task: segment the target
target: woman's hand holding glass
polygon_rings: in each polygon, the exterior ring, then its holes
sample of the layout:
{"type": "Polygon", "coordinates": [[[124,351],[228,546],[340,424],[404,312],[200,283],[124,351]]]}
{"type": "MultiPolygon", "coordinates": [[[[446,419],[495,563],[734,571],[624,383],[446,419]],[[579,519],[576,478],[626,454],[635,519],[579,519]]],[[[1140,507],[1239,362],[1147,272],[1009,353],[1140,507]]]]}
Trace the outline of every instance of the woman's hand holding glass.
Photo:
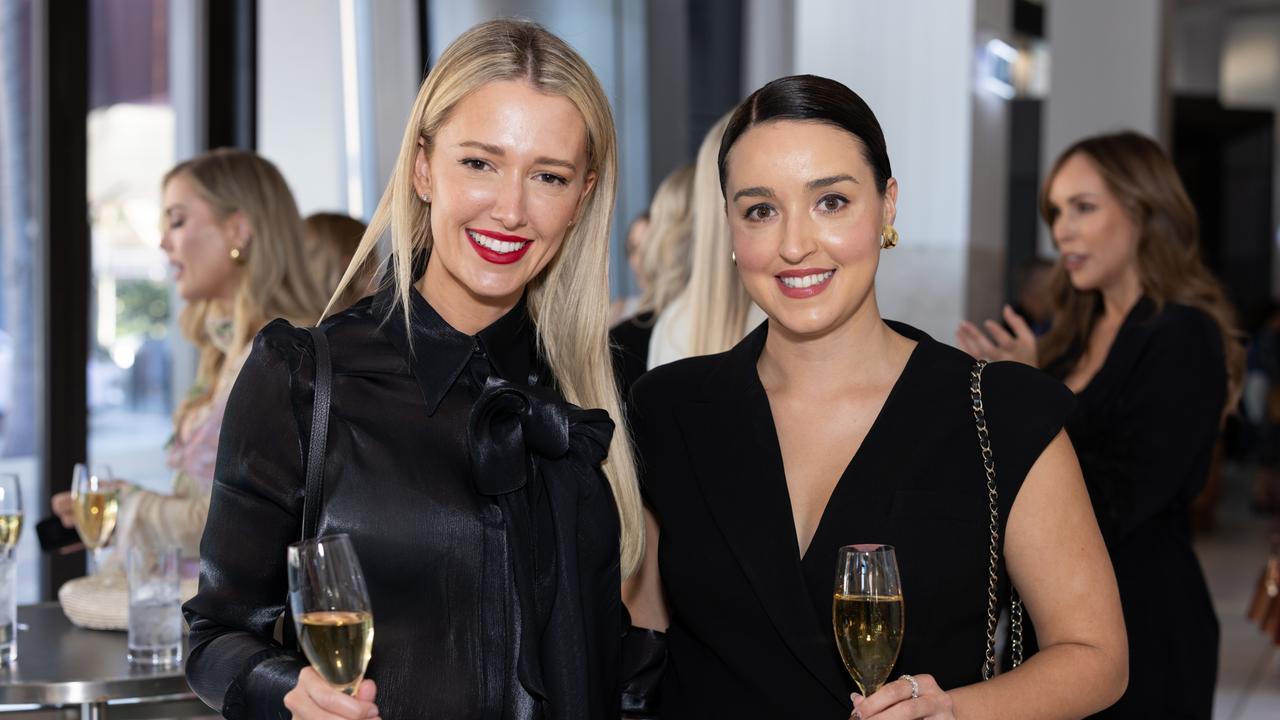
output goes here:
{"type": "Polygon", "coordinates": [[[852,697],[854,709],[850,720],[955,720],[953,701],[946,691],[942,690],[931,675],[904,675],[897,680],[887,683],[878,691],[867,697],[854,693],[852,697]]]}
{"type": "Polygon", "coordinates": [[[289,546],[287,554],[290,601],[299,644],[311,665],[300,672],[297,686],[286,695],[285,703],[295,718],[369,718],[379,716],[374,700],[376,689],[372,681],[362,678],[371,656],[374,629],[371,605],[359,561],[349,537],[345,533],[299,542],[289,546]]]}
{"type": "Polygon", "coordinates": [[[352,696],[332,687],[313,667],[306,667],[300,672],[297,685],[284,696],[284,705],[296,720],[342,718],[349,720],[359,720],[379,717],[379,711],[374,702],[376,687],[374,681],[365,678],[361,681],[352,696]]]}
{"type": "Polygon", "coordinates": [[[959,347],[976,358],[991,361],[1014,361],[1038,367],[1037,337],[1026,321],[1008,305],[1003,308],[1002,316],[1009,329],[994,320],[984,320],[985,332],[973,323],[962,321],[956,333],[956,340],[959,347]]]}

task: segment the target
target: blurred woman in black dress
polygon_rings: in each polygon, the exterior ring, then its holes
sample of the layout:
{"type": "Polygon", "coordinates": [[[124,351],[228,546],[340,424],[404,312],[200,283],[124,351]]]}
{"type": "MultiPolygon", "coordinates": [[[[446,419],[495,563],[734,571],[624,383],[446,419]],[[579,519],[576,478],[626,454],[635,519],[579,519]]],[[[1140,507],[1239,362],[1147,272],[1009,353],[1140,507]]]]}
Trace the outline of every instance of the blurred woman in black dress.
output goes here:
{"type": "Polygon", "coordinates": [[[1005,310],[1012,334],[988,320],[985,333],[966,322],[956,338],[973,355],[994,360],[1015,360],[1044,368],[1077,394],[1076,411],[1067,423],[1116,572],[1129,635],[1130,683],[1126,694],[1104,717],[1210,718],[1218,657],[1218,624],[1203,574],[1191,545],[1188,506],[1203,487],[1224,414],[1233,405],[1243,381],[1244,355],[1232,310],[1220,286],[1201,262],[1196,213],[1172,164],[1156,142],[1132,132],[1086,138],[1064,152],[1047,178],[1040,207],[1061,256],[1053,286],[1053,325],[1038,342],[1021,317],[1005,310]]]}
{"type": "Polygon", "coordinates": [[[194,692],[229,718],[421,718],[537,720],[619,717],[620,583],[641,558],[642,516],[629,443],[608,419],[621,416],[607,348],[607,241],[616,179],[616,133],[605,94],[586,62],[563,41],[531,22],[500,20],[478,25],[448,46],[425,80],[410,114],[394,175],[342,282],[349,286],[388,229],[393,251],[385,287],[321,323],[332,356],[332,390],[317,535],[347,533],[358,555],[367,582],[376,632],[366,679],[351,697],[327,685],[296,650],[272,639],[286,599],[285,548],[301,535],[309,438],[319,364],[311,333],[278,320],[260,334],[227,406],[202,557],[200,591],[185,607],[191,630],[187,675],[194,692]]]}
{"type": "Polygon", "coordinates": [[[907,627],[892,677],[912,673],[853,703],[862,718],[1077,718],[1111,704],[1124,688],[1125,641],[1114,579],[1069,440],[1060,430],[1071,408],[1070,393],[1044,374],[1014,362],[978,369],[970,357],[906,325],[880,318],[874,281],[880,253],[897,242],[893,224],[899,192],[878,122],[861,98],[835,80],[796,75],[768,83],[737,108],[722,138],[719,165],[736,267],[751,297],[769,318],[728,352],[678,361],[649,371],[633,388],[631,413],[649,511],[647,554],[628,601],[636,625],[667,630],[669,657],[661,688],[662,718],[848,718],[853,685],[838,656],[832,624],[833,581],[838,548],[853,543],[887,543],[898,548],[907,627]],[[1004,598],[1010,578],[1042,628],[1043,650],[1012,671],[983,683],[992,523],[1004,543],[995,572],[1004,598]],[[993,519],[971,396],[971,373],[982,372],[981,389],[997,469],[998,513],[993,519]]]}

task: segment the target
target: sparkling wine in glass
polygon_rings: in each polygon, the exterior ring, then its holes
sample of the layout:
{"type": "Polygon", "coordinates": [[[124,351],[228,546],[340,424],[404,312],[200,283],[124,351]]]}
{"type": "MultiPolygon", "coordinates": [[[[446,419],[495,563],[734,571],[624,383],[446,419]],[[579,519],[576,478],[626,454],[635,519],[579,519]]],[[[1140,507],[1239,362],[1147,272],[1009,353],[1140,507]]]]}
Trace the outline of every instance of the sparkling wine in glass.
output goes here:
{"type": "Polygon", "coordinates": [[[871,695],[884,684],[897,659],[904,631],[903,596],[894,547],[885,545],[852,545],[839,548],[833,602],[833,625],[838,648],[844,664],[863,695],[871,695]]]}
{"type": "Polygon", "coordinates": [[[312,666],[332,687],[352,695],[362,679],[370,658],[374,633],[370,603],[359,562],[348,535],[339,534],[291,544],[287,552],[287,558],[291,608],[300,645],[312,666]]]}
{"type": "Polygon", "coordinates": [[[23,524],[23,508],[19,476],[15,474],[0,473],[0,555],[7,555],[11,553],[18,542],[23,524]]]}
{"type": "Polygon", "coordinates": [[[92,471],[85,464],[76,464],[73,472],[72,495],[76,530],[89,552],[90,573],[95,572],[100,565],[100,552],[109,540],[115,528],[119,504],[118,484],[114,481],[109,466],[95,467],[92,471]]]}

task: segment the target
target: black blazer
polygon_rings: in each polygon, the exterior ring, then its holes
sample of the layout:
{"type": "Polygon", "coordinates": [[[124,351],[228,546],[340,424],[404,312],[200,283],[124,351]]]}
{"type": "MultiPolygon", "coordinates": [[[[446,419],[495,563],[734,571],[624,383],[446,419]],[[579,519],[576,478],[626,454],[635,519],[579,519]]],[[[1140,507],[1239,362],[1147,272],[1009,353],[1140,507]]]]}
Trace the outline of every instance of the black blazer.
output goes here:
{"type": "MultiPolygon", "coordinates": [[[[662,688],[662,718],[744,717],[845,720],[851,711],[849,696],[854,687],[839,658],[830,622],[836,550],[847,543],[887,543],[897,547],[905,599],[906,630],[895,673],[933,673],[945,689],[979,681],[984,657],[989,530],[988,494],[968,392],[972,358],[907,326],[891,322],[893,330],[919,343],[877,418],[837,484],[806,555],[800,558],[775,428],[755,366],[769,331],[765,323],[727,353],[684,360],[654,369],[638,380],[632,395],[633,426],[642,469],[642,490],[660,525],[659,565],[670,612],[669,661],[662,688]]],[[[1002,527],[1028,469],[1060,429],[1073,403],[1069,390],[1036,369],[1013,363],[996,363],[985,370],[984,397],[998,469],[1002,527]]],[[[822,397],[813,398],[815,412],[821,412],[822,397]]],[[[852,449],[831,448],[846,458],[852,449]]]]}
{"type": "MultiPolygon", "coordinates": [[[[1218,657],[1219,626],[1205,580],[1191,543],[1188,507],[1205,484],[1226,400],[1226,371],[1221,334],[1215,322],[1205,312],[1171,302],[1159,309],[1145,297],[1130,311],[1098,373],[1079,395],[1077,408],[1067,424],[1115,567],[1129,639],[1130,672],[1128,690],[1118,703],[1098,717],[1152,716],[1210,718],[1218,657]]],[[[1075,358],[1070,357],[1050,367],[1050,372],[1064,377],[1075,358]]]]}

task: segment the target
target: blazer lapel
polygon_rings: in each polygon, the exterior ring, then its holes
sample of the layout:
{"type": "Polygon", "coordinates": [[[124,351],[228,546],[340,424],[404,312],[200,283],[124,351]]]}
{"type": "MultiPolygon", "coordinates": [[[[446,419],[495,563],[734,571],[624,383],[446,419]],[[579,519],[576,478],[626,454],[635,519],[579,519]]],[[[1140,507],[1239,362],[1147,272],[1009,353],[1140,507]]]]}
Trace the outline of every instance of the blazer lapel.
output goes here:
{"type": "Polygon", "coordinates": [[[686,438],[706,437],[713,428],[713,447],[690,448],[694,470],[711,512],[771,621],[795,656],[838,700],[847,701],[847,684],[830,660],[830,646],[821,630],[827,626],[815,617],[803,575],[780,450],[768,403],[754,366],[766,333],[760,328],[727,354],[723,372],[717,373],[705,397],[688,400],[678,417],[686,438]]]}

